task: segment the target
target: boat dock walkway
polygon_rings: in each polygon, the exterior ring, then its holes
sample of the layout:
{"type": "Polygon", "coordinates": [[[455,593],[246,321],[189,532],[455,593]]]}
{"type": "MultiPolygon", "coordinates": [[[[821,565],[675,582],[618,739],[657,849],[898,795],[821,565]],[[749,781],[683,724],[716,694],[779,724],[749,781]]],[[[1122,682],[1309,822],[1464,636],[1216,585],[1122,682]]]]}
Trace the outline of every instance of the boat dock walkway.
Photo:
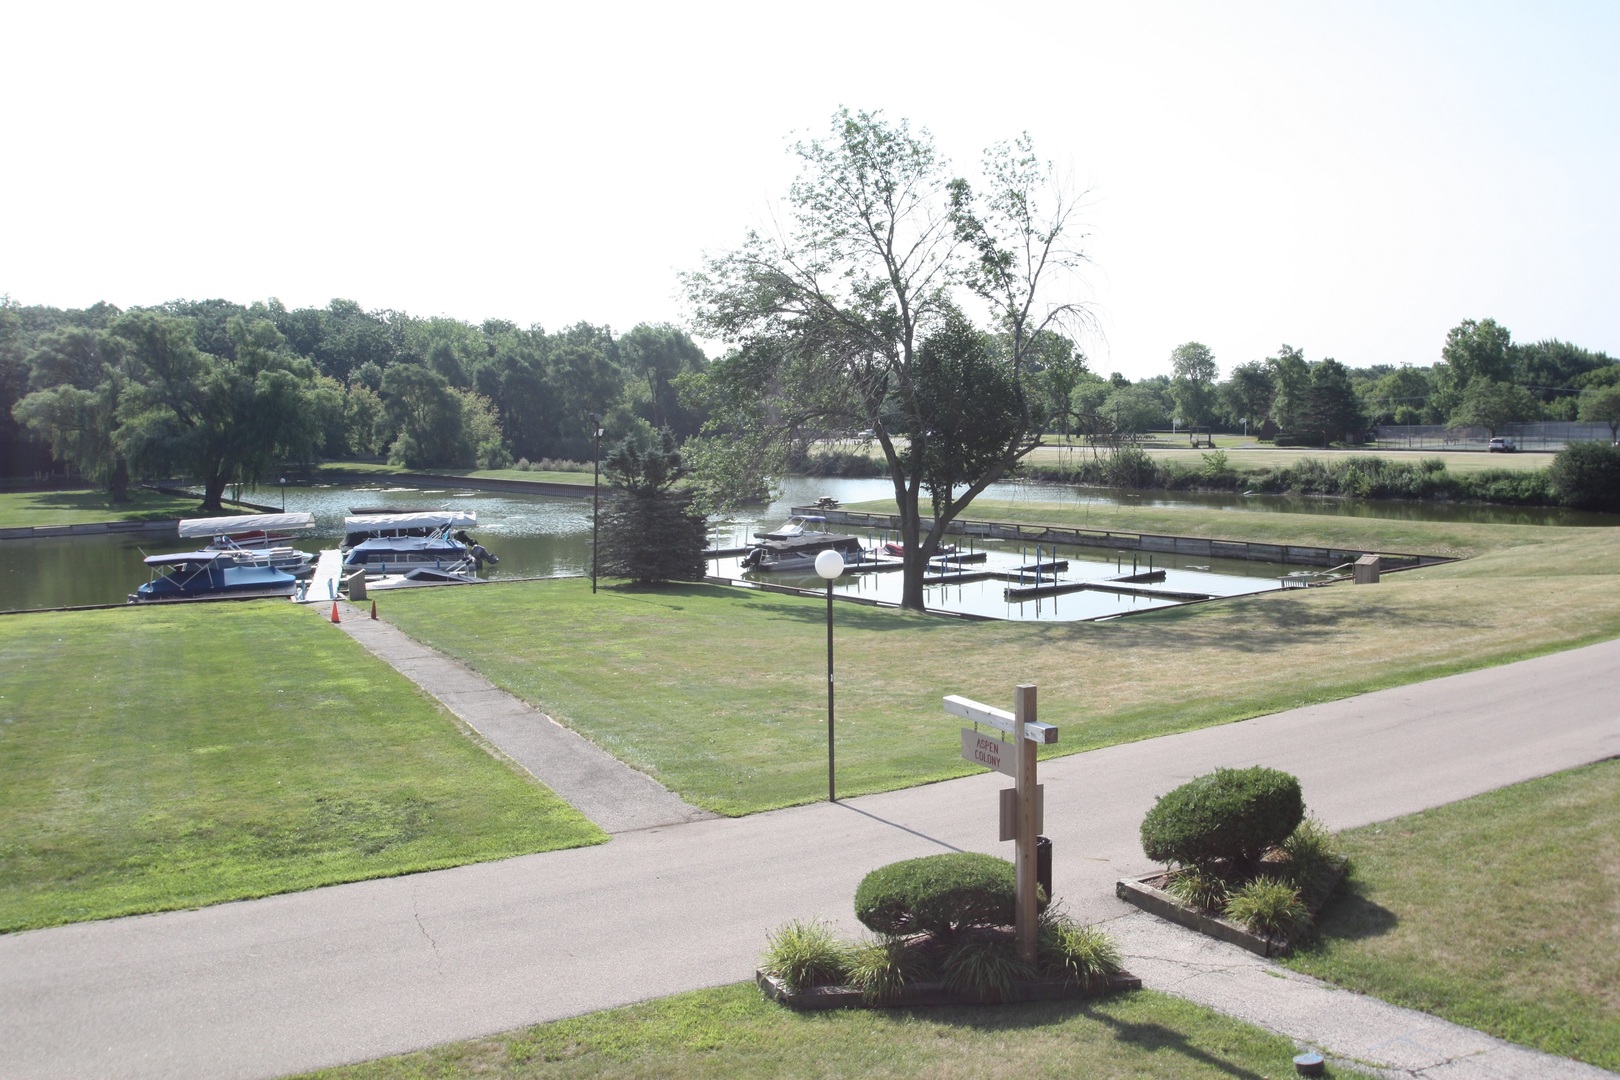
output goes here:
{"type": "Polygon", "coordinates": [[[337,599],[342,576],[342,552],[336,548],[322,550],[319,554],[315,570],[305,586],[295,593],[295,599],[303,603],[329,603],[337,599]]]}

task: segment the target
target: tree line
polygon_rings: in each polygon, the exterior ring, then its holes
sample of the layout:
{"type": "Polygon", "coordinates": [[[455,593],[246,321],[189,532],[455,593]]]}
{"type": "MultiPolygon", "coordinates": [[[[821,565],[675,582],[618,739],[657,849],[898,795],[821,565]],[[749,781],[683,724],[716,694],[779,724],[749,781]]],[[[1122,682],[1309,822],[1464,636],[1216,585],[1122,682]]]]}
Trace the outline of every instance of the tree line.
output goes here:
{"type": "Polygon", "coordinates": [[[493,319],[477,325],[445,317],[419,318],[390,310],[366,311],[352,301],[337,299],[323,308],[289,309],[276,300],[246,306],[225,300],[183,301],[125,311],[104,302],[84,309],[25,306],[0,297],[0,457],[5,475],[27,476],[63,461],[122,499],[132,478],[184,474],[204,484],[206,505],[215,507],[228,484],[255,483],[279,469],[331,459],[381,457],[412,468],[499,468],[523,459],[589,460],[598,423],[620,437],[666,429],[679,439],[698,431],[706,416],[678,400],[676,381],[708,367],[704,352],[685,332],[667,325],[640,324],[624,335],[583,322],[555,332],[493,319]]]}
{"type": "Polygon", "coordinates": [[[1310,361],[1302,350],[1284,343],[1274,355],[1238,364],[1220,381],[1214,353],[1199,341],[1179,345],[1169,357],[1170,373],[1131,382],[1116,374],[1108,379],[1086,370],[1074,380],[1063,419],[1066,431],[1104,437],[1125,437],[1175,427],[1312,438],[1325,442],[1359,442],[1369,428],[1383,424],[1484,428],[1493,435],[1512,422],[1579,421],[1609,424],[1613,439],[1620,430],[1620,360],[1557,339],[1515,344],[1508,329],[1490,319],[1463,321],[1448,332],[1437,362],[1428,367],[1384,364],[1352,369],[1332,358],[1310,361]]]}

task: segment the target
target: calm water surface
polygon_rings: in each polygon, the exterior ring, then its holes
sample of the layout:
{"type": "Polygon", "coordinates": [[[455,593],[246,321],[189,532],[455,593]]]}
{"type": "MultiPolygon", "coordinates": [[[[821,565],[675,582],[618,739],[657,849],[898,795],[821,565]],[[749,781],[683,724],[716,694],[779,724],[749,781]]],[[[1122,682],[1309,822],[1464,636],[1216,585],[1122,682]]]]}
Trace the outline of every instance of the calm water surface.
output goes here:
{"type": "MultiPolygon", "coordinates": [[[[333,546],[341,539],[343,518],[357,509],[384,507],[403,509],[455,508],[476,511],[480,524],[470,533],[502,560],[482,573],[488,580],[588,575],[591,549],[590,500],[434,489],[336,485],[287,488],[285,509],[314,512],[318,528],[295,543],[307,551],[333,546]]],[[[193,542],[152,536],[95,536],[0,542],[0,611],[119,603],[149,576],[143,556],[191,549],[193,542]]],[[[1218,508],[1238,513],[1284,511],[1523,524],[1620,525],[1620,516],[1554,511],[1259,496],[1133,496],[1048,485],[1015,482],[992,486],[987,495],[1015,502],[1066,503],[1083,510],[1081,526],[1107,529],[1120,507],[1137,505],[1218,508]]],[[[1004,601],[1000,581],[931,586],[927,602],[931,607],[999,618],[1072,620],[1132,612],[1167,605],[1163,599],[1081,592],[1017,604],[1004,601]]],[[[781,498],[756,513],[715,525],[712,537],[717,546],[741,545],[756,528],[778,525],[790,508],[827,494],[846,503],[893,497],[887,480],[799,479],[786,482],[781,498]]],[[[1297,568],[1160,555],[1153,567],[1168,570],[1163,588],[1225,596],[1275,588],[1297,568]]],[[[1082,548],[1055,552],[1072,563],[1065,580],[1103,578],[1131,570],[1130,558],[1082,548]]],[[[836,587],[840,591],[884,601],[899,601],[899,573],[847,575],[836,587]]],[[[1007,569],[1035,561],[1035,549],[1011,550],[995,544],[986,546],[992,565],[1007,569]]],[[[799,579],[774,575],[759,579],[819,590],[820,578],[799,579]]],[[[733,559],[717,561],[714,572],[743,580],[733,559]]],[[[260,493],[262,502],[280,504],[279,491],[260,493]]],[[[1040,558],[1050,560],[1055,553],[1043,547],[1040,558]]]]}

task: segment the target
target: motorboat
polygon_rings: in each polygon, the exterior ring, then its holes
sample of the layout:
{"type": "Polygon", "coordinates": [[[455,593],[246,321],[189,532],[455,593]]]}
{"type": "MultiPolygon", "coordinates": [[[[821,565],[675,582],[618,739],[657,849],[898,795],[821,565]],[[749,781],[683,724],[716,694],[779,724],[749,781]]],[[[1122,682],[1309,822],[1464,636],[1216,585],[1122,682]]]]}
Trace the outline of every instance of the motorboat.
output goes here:
{"type": "Polygon", "coordinates": [[[307,512],[275,513],[180,520],[177,533],[181,539],[211,538],[202,550],[227,552],[241,566],[267,566],[301,577],[313,572],[314,554],[291,547],[294,533],[315,528],[314,514],[307,512]]]}
{"type": "Polygon", "coordinates": [[[821,551],[832,550],[841,553],[846,564],[858,563],[864,558],[861,540],[852,534],[828,532],[826,518],[820,515],[793,515],[781,526],[768,532],[755,532],[757,541],[740,562],[741,568],[773,573],[798,573],[813,572],[816,557],[821,551]]]}
{"type": "Polygon", "coordinates": [[[230,551],[210,550],[195,551],[149,556],[142,560],[155,571],[152,580],[140,586],[127,599],[132,603],[218,599],[237,599],[292,596],[298,581],[291,573],[266,565],[241,565],[230,551]]]}
{"type": "Polygon", "coordinates": [[[477,562],[472,559],[466,559],[461,562],[444,566],[418,566],[402,573],[391,573],[367,580],[366,589],[368,593],[396,589],[428,586],[466,584],[482,584],[483,580],[476,576],[477,562]]]}
{"type": "Polygon", "coordinates": [[[495,564],[498,559],[466,534],[466,527],[476,526],[476,513],[471,511],[418,511],[414,512],[351,515],[345,518],[345,570],[363,569],[368,575],[401,574],[418,568],[445,569],[466,562],[476,566],[481,563],[495,564]]]}

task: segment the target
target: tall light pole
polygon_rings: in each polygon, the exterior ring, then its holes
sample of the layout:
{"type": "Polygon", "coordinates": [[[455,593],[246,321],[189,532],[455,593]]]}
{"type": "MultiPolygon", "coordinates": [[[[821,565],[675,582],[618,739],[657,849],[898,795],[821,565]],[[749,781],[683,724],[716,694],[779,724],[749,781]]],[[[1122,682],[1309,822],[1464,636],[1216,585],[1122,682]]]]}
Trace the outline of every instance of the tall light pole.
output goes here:
{"type": "Polygon", "coordinates": [[[593,528],[592,551],[592,570],[591,575],[593,596],[597,590],[598,562],[597,552],[598,542],[599,500],[599,475],[600,443],[603,432],[601,417],[593,414],[592,416],[594,431],[595,447],[593,457],[593,528]]]}
{"type": "Polygon", "coordinates": [[[842,575],[845,567],[844,558],[840,552],[828,548],[817,555],[814,564],[816,573],[826,581],[827,614],[827,716],[828,738],[828,801],[836,801],[835,783],[834,717],[833,588],[834,581],[842,575]]]}

